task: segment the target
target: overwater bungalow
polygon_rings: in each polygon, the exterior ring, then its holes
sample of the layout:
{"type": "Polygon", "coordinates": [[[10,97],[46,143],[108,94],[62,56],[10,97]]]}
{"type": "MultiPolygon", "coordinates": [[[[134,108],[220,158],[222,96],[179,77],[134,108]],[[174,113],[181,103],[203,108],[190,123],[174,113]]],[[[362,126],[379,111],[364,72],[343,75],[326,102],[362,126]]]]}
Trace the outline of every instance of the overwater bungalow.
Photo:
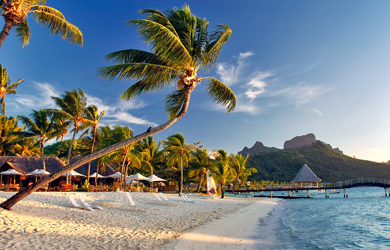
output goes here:
{"type": "Polygon", "coordinates": [[[296,176],[291,182],[294,183],[299,183],[300,185],[300,187],[307,186],[313,186],[313,183],[315,183],[315,186],[318,187],[318,183],[322,180],[318,177],[316,175],[305,163],[303,166],[296,176]]]}

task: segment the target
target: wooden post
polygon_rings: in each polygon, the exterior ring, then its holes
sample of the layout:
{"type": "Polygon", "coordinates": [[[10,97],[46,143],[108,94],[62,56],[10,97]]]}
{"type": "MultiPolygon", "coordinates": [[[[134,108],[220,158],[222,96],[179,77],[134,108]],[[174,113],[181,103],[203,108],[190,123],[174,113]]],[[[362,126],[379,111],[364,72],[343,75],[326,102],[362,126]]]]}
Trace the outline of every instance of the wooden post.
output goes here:
{"type": "Polygon", "coordinates": [[[329,198],[329,190],[327,189],[325,189],[325,198],[329,198]]]}
{"type": "Polygon", "coordinates": [[[288,193],[288,197],[291,197],[291,190],[289,190],[288,193]]]}
{"type": "Polygon", "coordinates": [[[307,198],[310,198],[310,190],[308,188],[307,193],[307,198]]]}
{"type": "Polygon", "coordinates": [[[273,193],[273,191],[270,191],[270,196],[272,199],[273,193]]]}

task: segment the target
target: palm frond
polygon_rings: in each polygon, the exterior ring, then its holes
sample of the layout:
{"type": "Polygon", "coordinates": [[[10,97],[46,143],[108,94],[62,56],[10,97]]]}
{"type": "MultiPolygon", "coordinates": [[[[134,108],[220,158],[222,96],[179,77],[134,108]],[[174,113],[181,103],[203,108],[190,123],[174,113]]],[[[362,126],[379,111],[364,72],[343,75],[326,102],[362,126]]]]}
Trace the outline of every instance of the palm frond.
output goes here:
{"type": "Polygon", "coordinates": [[[143,37],[145,41],[148,45],[152,45],[154,53],[176,64],[181,65],[185,62],[191,61],[191,57],[189,53],[179,37],[168,28],[163,25],[159,23],[148,20],[137,19],[128,21],[127,24],[138,27],[137,30],[141,37],[143,37]]]}
{"type": "Polygon", "coordinates": [[[230,28],[226,24],[216,25],[216,31],[212,32],[209,38],[209,43],[206,47],[205,50],[206,54],[203,59],[201,63],[202,67],[209,69],[213,66],[217,59],[219,55],[222,45],[226,43],[228,40],[232,32],[230,28]]]}
{"type": "Polygon", "coordinates": [[[180,89],[173,92],[165,97],[165,111],[167,115],[168,115],[170,120],[177,116],[180,110],[183,105],[186,93],[185,87],[180,89]]]}
{"type": "Polygon", "coordinates": [[[173,33],[177,36],[178,36],[175,29],[171,23],[166,15],[160,11],[155,9],[145,9],[140,11],[141,14],[145,14],[147,15],[147,19],[158,23],[166,27],[173,33]]]}
{"type": "Polygon", "coordinates": [[[36,21],[50,30],[51,34],[59,35],[63,39],[68,40],[72,44],[79,44],[81,47],[83,44],[83,35],[79,29],[76,26],[65,20],[65,18],[63,14],[57,10],[48,6],[36,5],[29,10],[34,13],[33,17],[36,21]]]}
{"type": "Polygon", "coordinates": [[[114,52],[107,55],[106,56],[106,60],[108,61],[112,61],[116,63],[124,63],[122,64],[131,63],[144,63],[153,64],[172,67],[172,66],[169,61],[161,57],[160,57],[153,53],[141,50],[131,49],[126,49],[128,50],[123,50],[114,52]]]}
{"type": "Polygon", "coordinates": [[[131,79],[135,79],[140,80],[138,79],[144,78],[155,79],[156,83],[162,77],[164,79],[168,78],[172,78],[172,74],[176,73],[176,69],[171,67],[162,65],[145,63],[129,63],[125,64],[118,64],[106,67],[98,68],[98,75],[102,78],[108,78],[110,81],[117,77],[118,81],[124,78],[128,80],[131,79]]]}
{"type": "Polygon", "coordinates": [[[228,112],[229,112],[233,111],[236,106],[236,98],[232,90],[227,86],[221,82],[213,78],[209,77],[204,77],[208,79],[208,87],[209,95],[214,101],[223,105],[223,106],[227,106],[228,112]]]}
{"type": "Polygon", "coordinates": [[[24,45],[22,46],[24,49],[24,46],[29,44],[30,36],[31,38],[31,31],[25,19],[23,22],[19,23],[15,29],[16,33],[16,36],[19,37],[19,42],[20,42],[24,45]]]}
{"type": "Polygon", "coordinates": [[[13,89],[19,86],[20,84],[24,82],[24,79],[19,79],[19,80],[12,84],[7,87],[7,92],[11,90],[12,89],[13,89]]]}

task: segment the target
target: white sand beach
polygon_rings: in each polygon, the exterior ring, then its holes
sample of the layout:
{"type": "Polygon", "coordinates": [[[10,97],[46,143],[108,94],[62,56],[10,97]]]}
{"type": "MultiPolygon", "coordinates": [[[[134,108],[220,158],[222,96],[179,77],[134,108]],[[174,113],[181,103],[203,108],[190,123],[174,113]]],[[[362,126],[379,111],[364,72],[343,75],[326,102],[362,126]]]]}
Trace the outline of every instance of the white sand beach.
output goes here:
{"type": "MultiPolygon", "coordinates": [[[[188,196],[200,203],[191,203],[185,202],[176,194],[167,194],[169,201],[158,201],[149,193],[131,193],[137,207],[131,207],[124,193],[120,192],[88,193],[41,192],[32,194],[14,206],[11,211],[0,209],[0,249],[196,249],[243,249],[255,244],[256,228],[259,218],[267,216],[276,204],[277,200],[264,198],[239,198],[213,199],[195,195],[188,196]],[[77,194],[82,194],[89,203],[100,204],[105,210],[88,211],[72,207],[68,199],[68,195],[73,195],[78,199],[77,194]]],[[[0,203],[15,193],[0,192],[0,203]]]]}

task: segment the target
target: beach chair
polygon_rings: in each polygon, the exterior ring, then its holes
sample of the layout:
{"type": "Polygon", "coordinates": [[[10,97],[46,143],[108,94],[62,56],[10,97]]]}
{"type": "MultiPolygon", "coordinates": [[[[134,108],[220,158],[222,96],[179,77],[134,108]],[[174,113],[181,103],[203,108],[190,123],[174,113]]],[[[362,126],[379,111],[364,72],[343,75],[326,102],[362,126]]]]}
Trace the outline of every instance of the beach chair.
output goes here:
{"type": "Polygon", "coordinates": [[[197,201],[191,200],[186,196],[188,195],[182,194],[183,198],[188,202],[195,203],[200,203],[197,201]]]}
{"type": "Polygon", "coordinates": [[[68,197],[70,201],[73,206],[74,207],[82,209],[86,209],[92,211],[94,211],[93,208],[92,208],[89,206],[81,205],[78,203],[77,202],[73,196],[72,195],[68,196],[68,197]]]}
{"type": "Polygon", "coordinates": [[[169,200],[163,193],[159,193],[159,195],[164,199],[162,200],[169,201],[169,200]]]}
{"type": "Polygon", "coordinates": [[[130,193],[129,192],[125,192],[125,194],[128,199],[131,206],[136,206],[134,201],[130,193]]]}
{"type": "Polygon", "coordinates": [[[152,193],[157,200],[162,201],[162,200],[156,193],[152,193]]]}
{"type": "Polygon", "coordinates": [[[88,206],[95,209],[104,210],[103,208],[97,205],[93,205],[86,202],[84,198],[81,194],[79,194],[79,198],[82,204],[82,205],[87,206],[88,206]]]}

